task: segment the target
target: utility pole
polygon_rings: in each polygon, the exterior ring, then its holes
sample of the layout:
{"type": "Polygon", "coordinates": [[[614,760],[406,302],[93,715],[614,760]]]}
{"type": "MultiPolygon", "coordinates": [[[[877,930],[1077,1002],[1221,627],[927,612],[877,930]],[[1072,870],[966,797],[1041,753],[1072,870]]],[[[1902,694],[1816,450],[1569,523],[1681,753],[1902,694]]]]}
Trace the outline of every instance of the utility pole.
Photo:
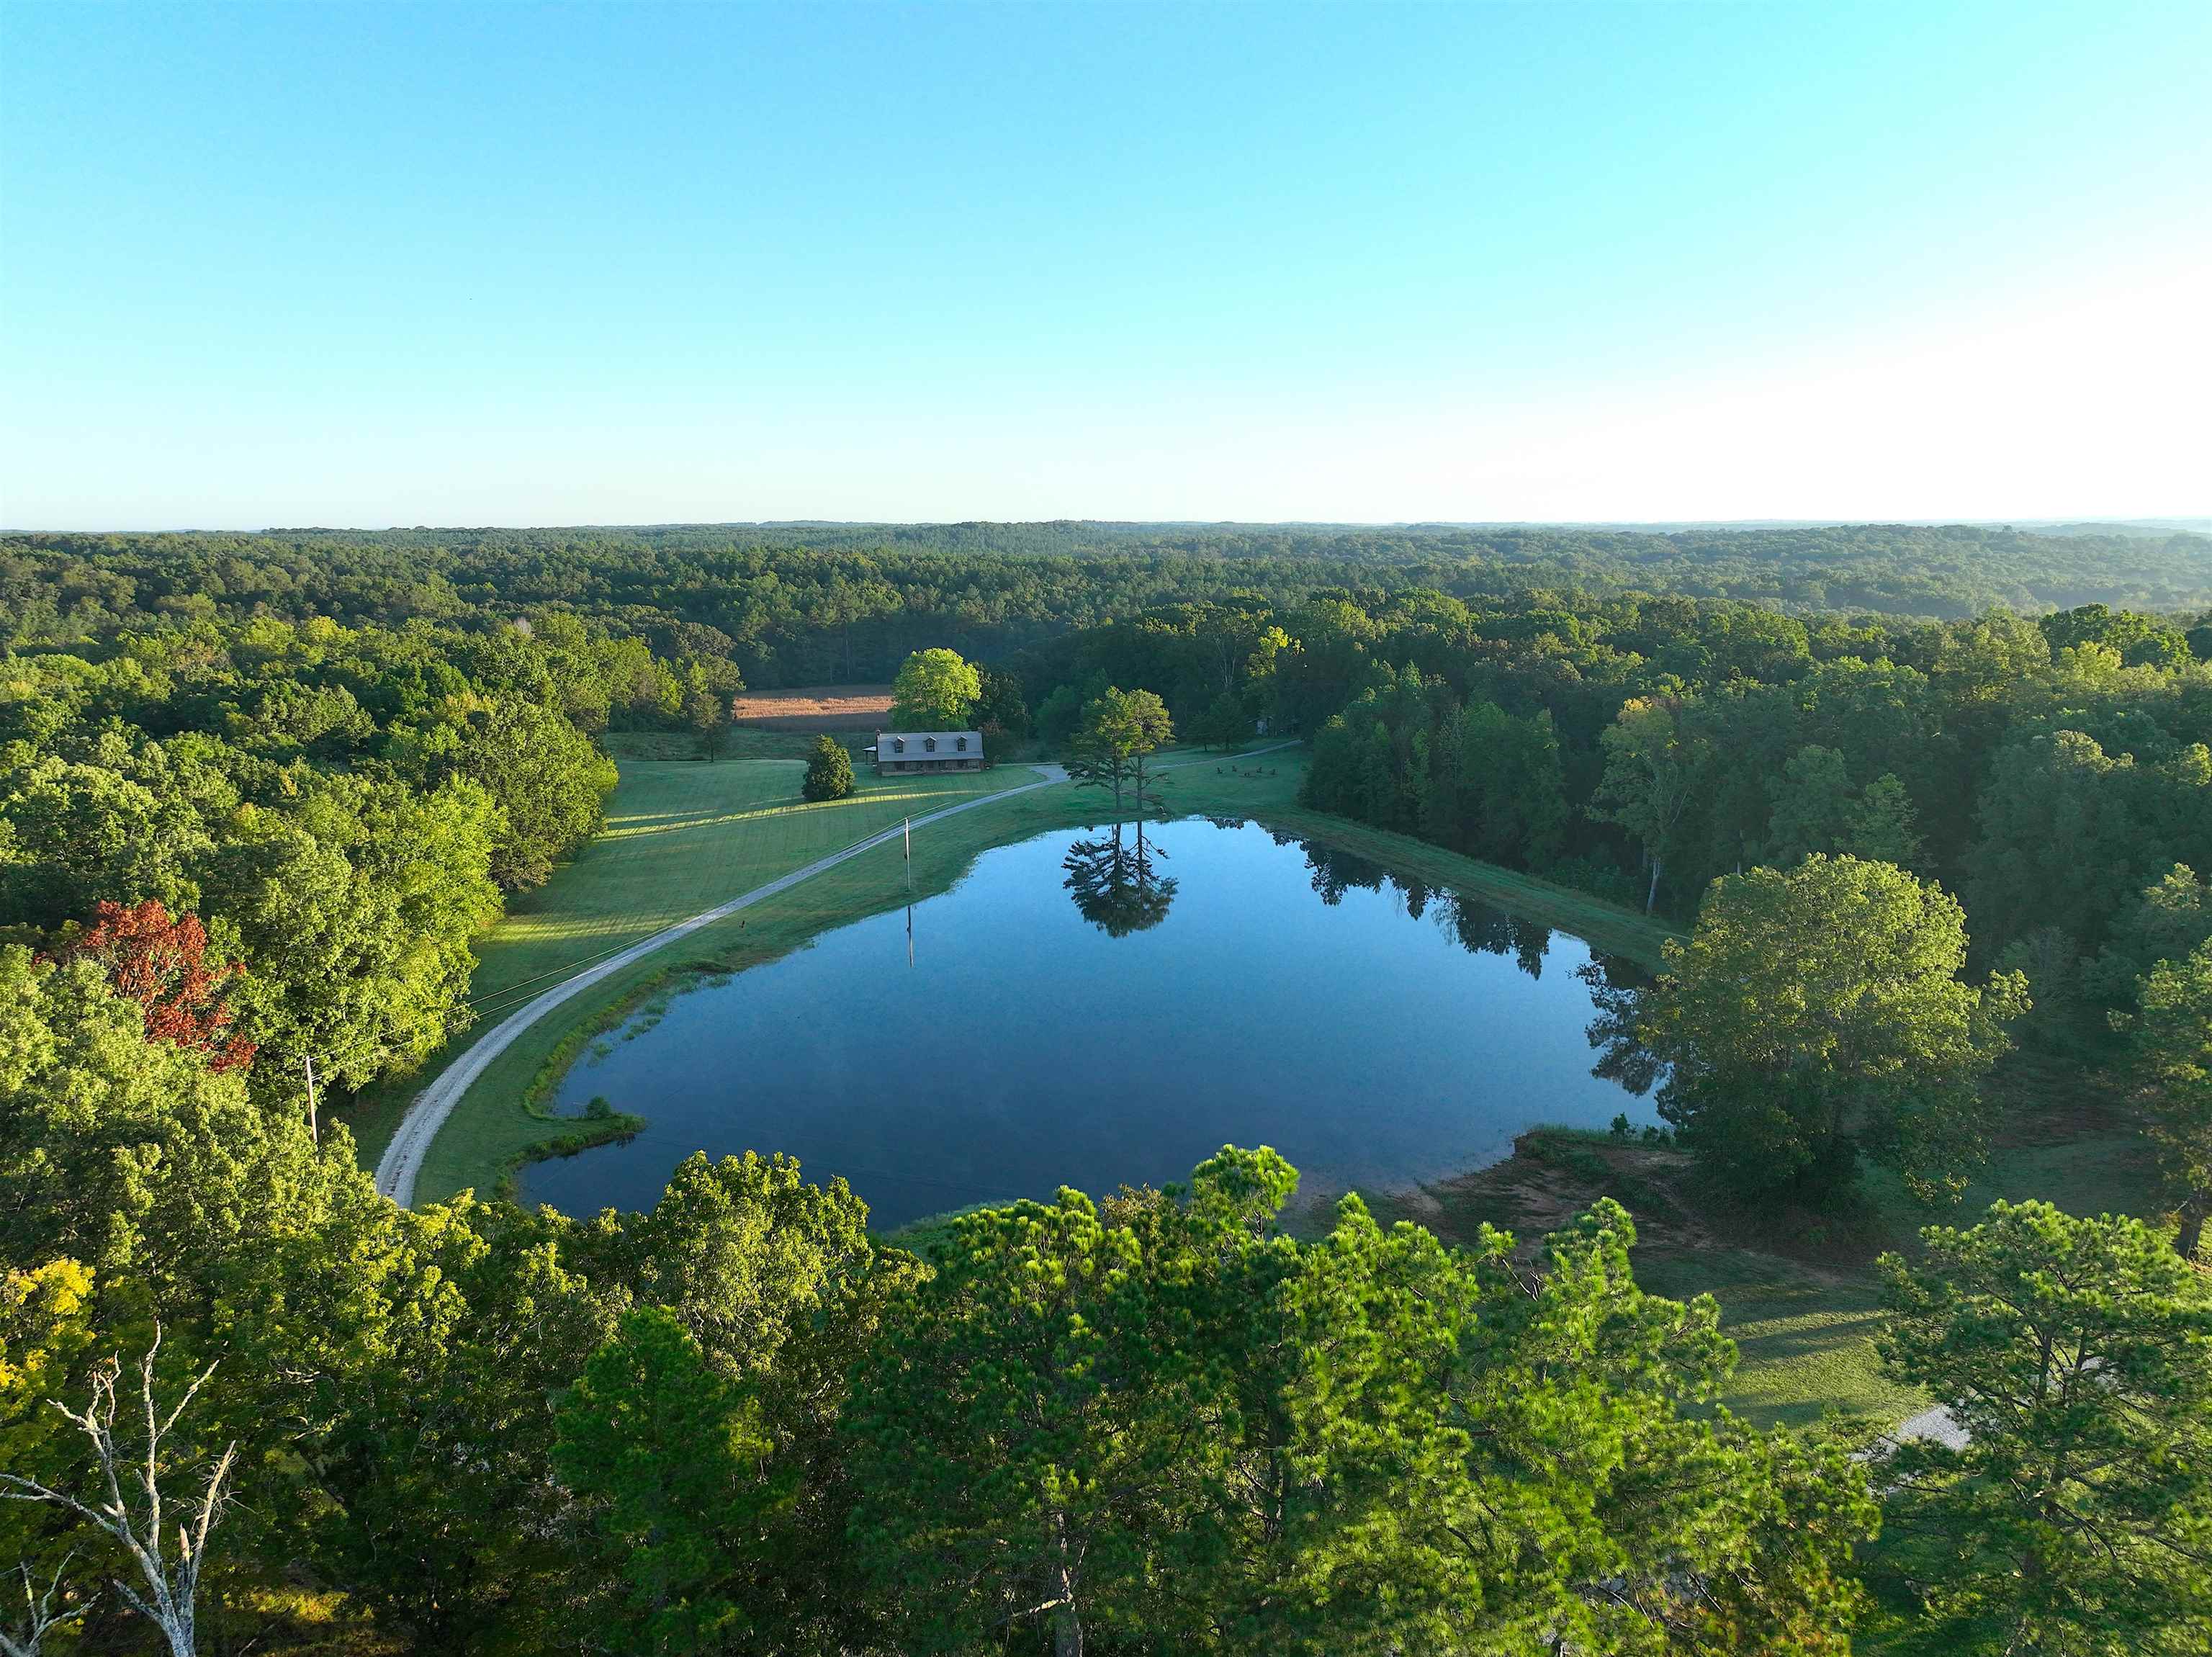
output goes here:
{"type": "Polygon", "coordinates": [[[319,1118],[317,1106],[314,1075],[312,1056],[308,1055],[305,1059],[307,1096],[310,1118],[311,1134],[316,1145],[319,1145],[319,1118]]]}
{"type": "Polygon", "coordinates": [[[906,883],[908,892],[911,896],[913,886],[911,867],[911,819],[910,816],[903,820],[902,843],[906,883]]]}

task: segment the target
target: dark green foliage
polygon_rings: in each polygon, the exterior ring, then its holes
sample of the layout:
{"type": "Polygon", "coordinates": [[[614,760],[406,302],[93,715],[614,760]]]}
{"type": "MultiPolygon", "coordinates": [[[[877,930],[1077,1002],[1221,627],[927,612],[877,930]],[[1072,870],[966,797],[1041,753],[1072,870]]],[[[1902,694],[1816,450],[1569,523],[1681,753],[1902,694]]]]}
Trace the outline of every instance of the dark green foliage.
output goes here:
{"type": "MultiPolygon", "coordinates": [[[[1466,599],[1526,593],[1687,592],[1824,612],[1962,619],[2000,605],[2029,612],[2092,601],[2160,611],[2212,605],[2203,536],[2091,532],[2042,534],[2010,529],[1859,526],[1805,529],[1638,531],[1239,526],[1220,528],[1067,522],[940,526],[330,532],[281,530],[263,533],[0,536],[0,642],[41,643],[171,624],[179,616],[330,616],[349,625],[418,618],[474,625],[575,615],[618,634],[642,634],[666,657],[727,657],[759,686],[888,679],[909,651],[948,640],[964,652],[995,659],[1059,635],[1176,602],[1286,602],[1324,587],[1396,592],[1426,586],[1466,599]]],[[[1699,647],[1729,671],[1771,657],[1774,641],[1756,628],[1724,647],[1699,647]]]]}
{"type": "Polygon", "coordinates": [[[1962,1447],[1907,1440],[1883,1460],[1889,1598],[1907,1610],[1898,1645],[1929,1654],[2201,1653],[2212,1639],[2212,1293],[2150,1229],[2130,1219],[2074,1219],[2044,1203],[1998,1204],[1973,1228],[1929,1228],[1917,1264],[1889,1255],[1881,1262],[1893,1319],[1882,1351],[1892,1371],[1938,1398],[1966,1435],[1962,1447]]]}
{"type": "Polygon", "coordinates": [[[1193,732],[1205,745],[1228,752],[1243,745],[1252,736],[1253,722],[1245,705],[1245,698],[1231,688],[1219,691],[1194,726],[1193,732]]]}
{"type": "Polygon", "coordinates": [[[2183,1258],[2194,1258],[2208,1219],[2212,1219],[2212,941],[2206,941],[2178,959],[2159,960],[2140,984],[2139,1010],[2131,1022],[2141,1065],[2150,1085],[2145,1125],[2159,1149],[2163,1170],[2179,1212],[2176,1249],[2183,1258]]]}
{"type": "Polygon", "coordinates": [[[981,692],[970,715],[987,738],[996,736],[1019,741],[1030,734],[1031,721],[1019,675],[995,668],[978,667],[981,692]]]}
{"type": "Polygon", "coordinates": [[[854,792],[855,782],[850,755],[841,741],[826,734],[817,736],[813,743],[801,789],[802,797],[810,801],[823,801],[848,797],[854,792]]]}
{"type": "Polygon", "coordinates": [[[610,1341],[595,1352],[556,1411],[552,1467],[590,1508],[589,1532],[607,1550],[593,1573],[623,1584],[605,1617],[614,1649],[656,1656],[728,1650],[751,1631],[744,1609],[729,1596],[732,1558],[760,1519],[757,1469],[771,1448],[737,1388],[710,1368],[698,1344],[667,1312],[646,1307],[629,1313],[610,1341]]]}

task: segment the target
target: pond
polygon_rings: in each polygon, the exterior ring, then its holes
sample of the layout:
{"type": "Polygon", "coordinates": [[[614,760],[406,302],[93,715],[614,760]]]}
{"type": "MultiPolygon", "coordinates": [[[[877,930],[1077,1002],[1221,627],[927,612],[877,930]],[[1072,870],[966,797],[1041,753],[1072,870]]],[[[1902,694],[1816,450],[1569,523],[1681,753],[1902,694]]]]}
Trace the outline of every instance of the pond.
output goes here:
{"type": "Polygon", "coordinates": [[[557,1107],[580,1112],[594,1095],[650,1120],[635,1139],[526,1167],[522,1195],[575,1214],[651,1206],[674,1166],[691,1152],[787,1151],[819,1182],[841,1174],[867,1203],[878,1230],[966,1204],[1180,1179],[1224,1143],[1273,1146],[1302,1172],[1301,1206],[1352,1187],[1401,1191],[1498,1161],[1530,1124],[1656,1121],[1650,1102],[1592,1073],[1595,986],[1641,981],[1633,966],[1597,956],[1580,940],[1256,825],[1191,819],[1159,825],[1059,832],[986,853],[952,891],[833,930],[785,958],[688,990],[600,1041],[563,1079],[557,1107]]]}

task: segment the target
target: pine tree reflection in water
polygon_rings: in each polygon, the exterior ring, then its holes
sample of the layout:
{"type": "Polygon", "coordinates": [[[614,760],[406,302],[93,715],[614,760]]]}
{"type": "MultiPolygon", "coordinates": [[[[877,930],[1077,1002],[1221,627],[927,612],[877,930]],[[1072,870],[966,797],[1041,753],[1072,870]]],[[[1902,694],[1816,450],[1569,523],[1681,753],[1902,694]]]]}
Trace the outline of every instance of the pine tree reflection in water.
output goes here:
{"type": "Polygon", "coordinates": [[[1168,856],[1164,848],[1146,845],[1143,821],[1138,820],[1132,838],[1125,841],[1124,825],[1117,820],[1109,836],[1073,842],[1062,861],[1066,886],[1083,917],[1113,937],[1121,937],[1154,927],[1166,917],[1177,889],[1177,880],[1157,874],[1154,864],[1168,856]]]}

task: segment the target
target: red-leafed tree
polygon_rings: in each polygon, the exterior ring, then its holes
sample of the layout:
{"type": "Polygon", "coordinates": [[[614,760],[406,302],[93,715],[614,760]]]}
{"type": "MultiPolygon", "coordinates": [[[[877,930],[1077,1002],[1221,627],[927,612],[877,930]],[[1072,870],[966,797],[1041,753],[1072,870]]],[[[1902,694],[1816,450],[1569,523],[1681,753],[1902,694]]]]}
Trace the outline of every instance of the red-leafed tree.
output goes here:
{"type": "Polygon", "coordinates": [[[144,1010],[146,1036],[206,1053],[212,1069],[220,1071],[242,1067],[252,1061],[257,1047],[229,1030],[234,1014],[224,996],[224,986],[244,969],[237,963],[208,962],[206,934],[200,918],[189,912],[173,917],[161,901],[149,899],[132,907],[104,899],[97,905],[92,924],[59,953],[62,959],[91,959],[100,965],[116,991],[138,1001],[144,1010]]]}

